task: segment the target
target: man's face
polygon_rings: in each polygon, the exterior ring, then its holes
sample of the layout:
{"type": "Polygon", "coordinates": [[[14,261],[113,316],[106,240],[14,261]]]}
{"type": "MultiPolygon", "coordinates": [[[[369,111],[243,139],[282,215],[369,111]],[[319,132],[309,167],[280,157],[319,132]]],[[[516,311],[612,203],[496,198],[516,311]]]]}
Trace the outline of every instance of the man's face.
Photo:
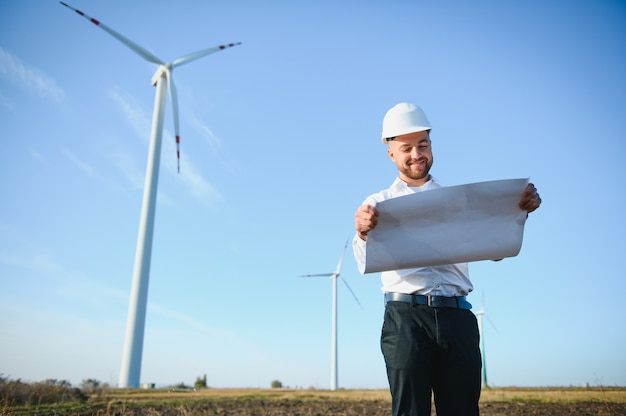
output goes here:
{"type": "Polygon", "coordinates": [[[429,180],[429,171],[433,163],[433,158],[430,139],[427,131],[413,133],[397,136],[394,140],[389,141],[388,154],[391,159],[396,165],[400,173],[400,178],[406,182],[409,186],[421,186],[429,180]]]}

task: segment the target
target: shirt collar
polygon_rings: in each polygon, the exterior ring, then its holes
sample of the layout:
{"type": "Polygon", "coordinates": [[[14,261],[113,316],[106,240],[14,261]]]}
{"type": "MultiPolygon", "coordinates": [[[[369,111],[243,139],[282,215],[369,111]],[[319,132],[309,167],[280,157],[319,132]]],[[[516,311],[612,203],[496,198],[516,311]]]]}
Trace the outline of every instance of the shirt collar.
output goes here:
{"type": "Polygon", "coordinates": [[[441,187],[440,183],[436,178],[431,175],[429,180],[423,185],[419,187],[411,187],[407,185],[408,184],[398,177],[394,181],[390,187],[392,191],[405,194],[428,190],[437,188],[441,187]]]}

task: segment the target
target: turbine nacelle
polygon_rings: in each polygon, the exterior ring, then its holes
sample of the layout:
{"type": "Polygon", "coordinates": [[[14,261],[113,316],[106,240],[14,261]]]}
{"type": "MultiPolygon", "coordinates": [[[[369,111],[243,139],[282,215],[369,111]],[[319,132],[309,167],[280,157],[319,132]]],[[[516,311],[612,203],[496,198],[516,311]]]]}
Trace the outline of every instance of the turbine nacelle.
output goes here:
{"type": "Polygon", "coordinates": [[[166,65],[161,65],[158,67],[151,80],[151,85],[156,86],[156,85],[160,78],[165,77],[163,78],[169,79],[171,76],[171,65],[170,63],[169,67],[166,65]]]}

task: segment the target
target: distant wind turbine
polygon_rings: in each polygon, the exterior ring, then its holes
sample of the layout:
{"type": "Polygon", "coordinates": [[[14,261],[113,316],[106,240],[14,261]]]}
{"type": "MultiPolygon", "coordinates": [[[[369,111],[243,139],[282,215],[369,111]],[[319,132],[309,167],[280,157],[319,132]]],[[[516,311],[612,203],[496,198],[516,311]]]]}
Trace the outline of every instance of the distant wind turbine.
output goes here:
{"type": "Polygon", "coordinates": [[[178,168],[180,172],[180,144],[177,95],[172,76],[173,69],[212,53],[241,44],[235,43],[213,47],[183,56],[169,63],[163,61],[150,52],[102,23],[61,1],[61,4],[73,10],[111,35],[149,62],[159,65],[152,79],[152,84],[156,86],[156,92],[144,191],[130,300],[124,349],[119,382],[119,387],[138,387],[140,376],[150,267],[159,167],[166,96],[168,86],[173,116],[178,168]]]}
{"type": "Polygon", "coordinates": [[[483,327],[483,322],[484,310],[481,305],[481,309],[475,312],[475,314],[478,318],[478,322],[480,341],[480,348],[482,364],[482,381],[483,387],[488,387],[487,377],[485,349],[485,343],[483,327]]]}
{"type": "MultiPolygon", "coordinates": [[[[489,319],[485,314],[484,303],[484,294],[482,304],[480,310],[474,312],[478,319],[478,324],[480,340],[480,348],[482,364],[482,384],[484,388],[489,388],[487,377],[486,359],[485,340],[484,328],[483,321],[483,317],[487,317],[489,319]]],[[[495,327],[490,321],[491,325],[495,327]]]]}
{"type": "MultiPolygon", "coordinates": [[[[298,277],[331,277],[333,290],[332,293],[332,321],[331,344],[331,369],[330,390],[336,390],[338,386],[338,376],[337,353],[338,344],[337,339],[337,280],[340,276],[340,272],[343,260],[348,244],[349,239],[345,245],[341,256],[337,266],[335,272],[331,273],[315,274],[302,275],[298,277]]],[[[346,281],[341,276],[341,279],[344,283],[358,304],[362,307],[358,299],[346,281]]]]}

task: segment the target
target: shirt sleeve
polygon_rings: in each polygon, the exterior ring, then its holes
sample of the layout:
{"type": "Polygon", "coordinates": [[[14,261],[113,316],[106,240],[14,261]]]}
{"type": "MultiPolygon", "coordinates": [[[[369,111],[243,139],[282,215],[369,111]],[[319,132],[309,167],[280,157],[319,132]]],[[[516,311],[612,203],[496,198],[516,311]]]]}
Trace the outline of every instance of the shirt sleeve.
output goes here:
{"type": "MultiPolygon", "coordinates": [[[[364,274],[366,257],[366,241],[362,240],[356,232],[352,243],[354,256],[357,264],[358,269],[361,274],[364,274]]],[[[364,200],[362,204],[370,205],[376,207],[378,201],[381,201],[385,199],[383,192],[380,192],[369,196],[364,200]]]]}
{"type": "Polygon", "coordinates": [[[352,244],[353,249],[353,253],[358,267],[359,272],[362,274],[365,269],[366,249],[366,241],[362,240],[356,233],[355,235],[352,244]]]}

